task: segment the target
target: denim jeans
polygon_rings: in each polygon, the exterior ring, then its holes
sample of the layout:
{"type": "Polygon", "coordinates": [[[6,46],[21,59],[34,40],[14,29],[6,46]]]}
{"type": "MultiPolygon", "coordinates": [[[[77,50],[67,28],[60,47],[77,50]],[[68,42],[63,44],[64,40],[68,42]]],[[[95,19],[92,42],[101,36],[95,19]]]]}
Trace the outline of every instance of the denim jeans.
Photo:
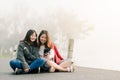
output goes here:
{"type": "MultiPolygon", "coordinates": [[[[35,70],[33,69],[37,69],[42,66],[45,62],[45,60],[41,59],[36,59],[36,60],[32,62],[29,66],[30,67],[30,71],[35,70]]],[[[23,69],[22,64],[20,60],[14,59],[16,60],[11,60],[10,63],[11,68],[15,71],[16,68],[21,69],[23,69]]]]}

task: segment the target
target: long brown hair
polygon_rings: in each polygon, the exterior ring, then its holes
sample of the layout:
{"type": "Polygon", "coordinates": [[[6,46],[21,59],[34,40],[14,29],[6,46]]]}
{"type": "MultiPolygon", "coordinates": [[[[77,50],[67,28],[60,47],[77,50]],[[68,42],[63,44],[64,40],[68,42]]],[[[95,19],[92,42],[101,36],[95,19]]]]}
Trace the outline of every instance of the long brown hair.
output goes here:
{"type": "Polygon", "coordinates": [[[45,47],[50,48],[51,48],[51,43],[50,36],[47,30],[42,30],[39,35],[38,38],[38,46],[40,47],[42,43],[41,44],[40,38],[42,34],[45,34],[47,36],[47,40],[45,44],[45,47]]]}

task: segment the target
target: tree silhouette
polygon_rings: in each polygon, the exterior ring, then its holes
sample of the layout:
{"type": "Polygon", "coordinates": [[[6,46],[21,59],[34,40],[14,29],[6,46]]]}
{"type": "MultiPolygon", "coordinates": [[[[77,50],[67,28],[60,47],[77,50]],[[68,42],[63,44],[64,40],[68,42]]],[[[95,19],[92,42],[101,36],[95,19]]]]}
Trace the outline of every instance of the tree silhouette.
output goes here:
{"type": "Polygon", "coordinates": [[[38,34],[39,34],[42,29],[44,29],[48,30],[51,36],[51,38],[55,43],[57,46],[62,55],[65,56],[64,53],[67,53],[68,45],[69,38],[70,39],[82,38],[89,34],[89,32],[93,30],[94,26],[92,25],[87,21],[80,21],[77,17],[78,14],[74,14],[74,12],[68,12],[63,8],[62,8],[59,6],[55,9],[51,11],[49,10],[52,10],[48,7],[44,13],[47,13],[43,15],[39,13],[39,12],[35,10],[30,8],[28,5],[24,4],[20,4],[18,5],[16,4],[14,8],[12,13],[2,16],[0,14],[0,37],[1,35],[0,44],[0,50],[1,48],[2,52],[8,50],[8,54],[9,52],[9,50],[14,49],[14,47],[18,44],[21,39],[23,39],[28,29],[32,29],[31,28],[36,30],[38,34]]]}

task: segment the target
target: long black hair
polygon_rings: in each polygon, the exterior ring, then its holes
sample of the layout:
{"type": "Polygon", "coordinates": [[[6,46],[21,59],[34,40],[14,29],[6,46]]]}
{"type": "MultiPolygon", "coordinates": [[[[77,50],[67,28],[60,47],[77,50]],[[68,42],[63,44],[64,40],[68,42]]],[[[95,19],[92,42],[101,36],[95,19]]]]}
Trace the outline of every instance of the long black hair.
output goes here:
{"type": "Polygon", "coordinates": [[[23,41],[29,43],[31,45],[37,46],[37,39],[32,43],[30,39],[30,37],[34,32],[36,34],[36,38],[37,38],[37,34],[35,30],[31,29],[27,31],[29,32],[26,33],[25,39],[24,37],[23,41]]]}

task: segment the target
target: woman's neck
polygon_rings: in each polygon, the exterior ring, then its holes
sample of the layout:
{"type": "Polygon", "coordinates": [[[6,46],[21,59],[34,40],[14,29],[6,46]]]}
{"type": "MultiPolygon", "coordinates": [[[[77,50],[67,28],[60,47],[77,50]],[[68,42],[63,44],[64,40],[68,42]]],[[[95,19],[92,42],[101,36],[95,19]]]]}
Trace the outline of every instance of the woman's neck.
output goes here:
{"type": "Polygon", "coordinates": [[[41,46],[45,46],[45,44],[41,44],[41,46]]]}
{"type": "Polygon", "coordinates": [[[28,45],[32,45],[34,43],[32,42],[27,42],[28,45]]]}

